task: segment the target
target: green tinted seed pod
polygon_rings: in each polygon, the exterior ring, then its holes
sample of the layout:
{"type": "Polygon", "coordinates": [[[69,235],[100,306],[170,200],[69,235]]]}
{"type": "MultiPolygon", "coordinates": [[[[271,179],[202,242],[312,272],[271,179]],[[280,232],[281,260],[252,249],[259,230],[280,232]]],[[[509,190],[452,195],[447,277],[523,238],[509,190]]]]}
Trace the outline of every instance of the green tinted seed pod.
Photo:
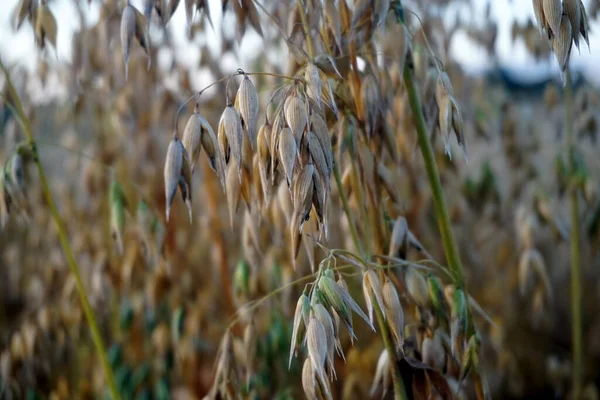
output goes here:
{"type": "Polygon", "coordinates": [[[250,266],[244,259],[237,264],[234,275],[234,292],[238,298],[248,298],[250,291],[250,266]]]}
{"type": "Polygon", "coordinates": [[[445,320],[448,318],[448,308],[444,294],[444,291],[440,281],[435,275],[429,274],[427,280],[427,284],[429,292],[429,296],[432,305],[438,317],[445,320]]]}

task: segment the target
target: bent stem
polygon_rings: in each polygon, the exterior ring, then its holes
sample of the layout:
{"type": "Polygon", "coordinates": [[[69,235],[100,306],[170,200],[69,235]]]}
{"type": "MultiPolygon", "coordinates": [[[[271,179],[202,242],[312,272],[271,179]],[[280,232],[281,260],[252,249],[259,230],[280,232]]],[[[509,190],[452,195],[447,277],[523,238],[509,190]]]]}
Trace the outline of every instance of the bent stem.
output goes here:
{"type": "Polygon", "coordinates": [[[75,279],[76,287],[91,333],[93,341],[100,359],[107,381],[111,395],[115,400],[119,400],[120,398],[116,385],[113,372],[108,362],[104,343],[99,330],[94,313],[90,305],[87,294],[80,275],[78,266],[76,262],[71,248],[68,239],[67,231],[55,205],[41,161],[38,154],[36,143],[33,137],[30,122],[24,112],[20,98],[13,85],[8,71],[0,59],[0,67],[5,74],[8,91],[8,96],[7,100],[11,102],[21,120],[24,133],[33,155],[33,159],[37,168],[41,187],[56,227],[59,239],[67,260],[68,265],[72,274],[75,279]]]}
{"type": "MultiPolygon", "coordinates": [[[[572,342],[573,364],[572,378],[573,380],[573,399],[577,400],[581,397],[583,374],[582,333],[582,314],[581,310],[582,296],[581,288],[580,241],[579,207],[576,187],[573,185],[569,185],[569,194],[571,218],[570,248],[571,256],[571,289],[572,323],[572,342]]],[[[576,168],[575,151],[575,142],[573,130],[573,100],[570,69],[567,65],[566,74],[565,97],[565,110],[566,114],[565,125],[567,149],[571,174],[575,172],[576,168]]]]}

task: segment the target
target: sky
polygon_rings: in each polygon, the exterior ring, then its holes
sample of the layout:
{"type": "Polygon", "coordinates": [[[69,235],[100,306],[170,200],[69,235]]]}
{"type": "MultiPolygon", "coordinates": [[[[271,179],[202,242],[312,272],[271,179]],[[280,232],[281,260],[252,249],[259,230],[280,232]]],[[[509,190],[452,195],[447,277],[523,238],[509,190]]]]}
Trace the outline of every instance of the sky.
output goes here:
{"type": "MultiPolygon", "coordinates": [[[[0,0],[0,57],[9,64],[19,62],[31,69],[35,69],[37,57],[45,57],[50,64],[59,61],[70,61],[70,52],[73,33],[78,29],[78,18],[72,6],[72,0],[57,0],[52,2],[51,8],[58,21],[58,46],[56,54],[52,51],[41,54],[36,50],[31,26],[25,23],[17,33],[12,29],[11,16],[18,0],[0,0]]],[[[511,24],[514,19],[522,23],[533,17],[531,0],[493,0],[492,17],[498,22],[498,37],[496,48],[500,63],[516,75],[528,80],[536,80],[545,77],[550,73],[558,75],[558,68],[554,59],[538,62],[528,53],[523,43],[513,43],[511,39],[511,24]]],[[[458,32],[452,43],[451,55],[469,73],[480,73],[490,66],[488,58],[484,50],[469,40],[464,33],[458,32]]],[[[572,66],[582,71],[588,78],[600,85],[600,74],[595,73],[600,61],[600,23],[591,21],[590,53],[584,45],[580,54],[574,51],[572,57],[572,66]]],[[[188,66],[197,65],[199,55],[198,46],[190,46],[185,37],[185,10],[181,3],[170,23],[178,60],[188,66]]],[[[212,18],[215,25],[215,32],[208,31],[207,41],[213,52],[218,52],[221,19],[220,0],[210,0],[212,18]]],[[[451,8],[449,18],[454,18],[453,14],[459,13],[462,18],[481,20],[487,0],[476,0],[474,8],[451,8]]],[[[85,14],[88,23],[94,23],[99,18],[98,5],[93,3],[85,14]]],[[[224,62],[231,68],[248,67],[242,55],[242,59],[225,59],[224,62]]],[[[251,46],[260,46],[258,36],[243,39],[251,46]]],[[[135,6],[142,10],[142,0],[131,0],[135,6]]],[[[158,60],[164,63],[168,60],[158,60]]]]}

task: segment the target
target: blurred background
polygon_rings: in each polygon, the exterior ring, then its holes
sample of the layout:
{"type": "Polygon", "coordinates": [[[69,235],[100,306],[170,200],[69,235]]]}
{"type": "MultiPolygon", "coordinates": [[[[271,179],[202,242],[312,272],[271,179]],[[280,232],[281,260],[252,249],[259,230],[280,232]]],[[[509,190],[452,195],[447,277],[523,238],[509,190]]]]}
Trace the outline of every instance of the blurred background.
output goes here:
{"type": "MultiPolygon", "coordinates": [[[[24,0],[3,0],[0,5],[0,59],[8,68],[32,125],[38,148],[104,338],[123,398],[202,399],[211,388],[219,341],[234,317],[257,326],[256,362],[249,398],[303,398],[298,361],[287,371],[293,311],[302,286],[290,283],[310,273],[311,258],[324,258],[318,249],[301,250],[295,271],[290,260],[286,220],[265,205],[262,218],[240,206],[231,225],[226,198],[205,156],[199,158],[193,178],[193,222],[189,224],[184,203],[176,198],[170,222],[166,223],[163,172],[166,152],[178,108],[195,92],[238,69],[295,75],[299,68],[271,17],[291,34],[294,28],[295,2],[262,1],[271,18],[259,10],[260,31],[227,1],[210,0],[205,10],[188,26],[183,1],[164,28],[154,13],[150,29],[152,66],[137,41],[132,47],[126,82],[119,33],[122,2],[115,0],[46,0],[57,24],[57,42],[38,47],[30,20],[16,27],[15,12],[24,0]],[[114,182],[119,182],[126,197],[124,226],[116,238],[109,193],[114,182]],[[285,287],[248,312],[245,304],[285,287]]],[[[427,37],[431,47],[446,68],[463,115],[469,162],[454,143],[450,160],[440,139],[433,137],[442,182],[466,272],[467,289],[489,318],[475,317],[483,342],[481,361],[493,398],[568,398],[572,371],[569,242],[563,83],[555,57],[536,24],[530,0],[404,0],[423,97],[427,102],[427,37]]],[[[106,385],[67,265],[32,166],[27,168],[23,196],[2,219],[0,234],[0,399],[83,399],[107,396],[106,385]]],[[[581,164],[581,230],[585,399],[599,399],[600,331],[600,164],[598,138],[600,127],[600,29],[598,0],[584,0],[590,23],[589,43],[572,50],[574,127],[581,164]]],[[[388,73],[390,113],[399,163],[387,166],[393,189],[381,199],[390,220],[402,214],[429,254],[440,263],[444,258],[427,179],[403,92],[392,12],[374,38],[375,57],[363,56],[361,66],[373,59],[388,73]]],[[[365,324],[357,327],[358,344],[347,346],[345,364],[340,360],[334,398],[367,398],[382,344],[365,324]]],[[[7,164],[25,138],[7,101],[4,76],[0,80],[0,163],[7,164]]],[[[354,249],[336,188],[331,197],[329,248],[354,249]]],[[[216,130],[228,88],[224,82],[205,91],[200,102],[201,113],[216,130]]],[[[252,76],[263,109],[281,81],[273,76],[252,76]]],[[[181,131],[194,106],[187,103],[176,124],[181,131]]],[[[405,311],[408,325],[420,318],[407,299],[405,311]]],[[[340,158],[340,169],[345,177],[350,155],[340,158]]],[[[342,124],[329,118],[332,138],[342,124]]],[[[143,11],[143,0],[131,0],[131,4],[143,11]]],[[[355,298],[364,305],[358,284],[355,298]]],[[[358,209],[358,201],[351,197],[351,208],[358,209]]],[[[458,397],[472,398],[469,390],[458,397]]],[[[236,84],[227,92],[232,99],[236,84]]]]}

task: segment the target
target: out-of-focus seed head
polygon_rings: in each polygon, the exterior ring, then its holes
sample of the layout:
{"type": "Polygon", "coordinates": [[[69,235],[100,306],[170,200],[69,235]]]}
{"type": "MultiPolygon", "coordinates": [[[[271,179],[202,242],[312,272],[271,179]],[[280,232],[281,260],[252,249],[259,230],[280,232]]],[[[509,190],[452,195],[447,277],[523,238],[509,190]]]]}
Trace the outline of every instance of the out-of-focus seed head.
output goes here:
{"type": "Polygon", "coordinates": [[[389,354],[385,348],[380,355],[377,364],[376,372],[374,378],[371,388],[370,392],[372,398],[377,390],[381,381],[383,391],[382,398],[384,398],[387,393],[390,383],[392,375],[391,376],[392,372],[389,354]]]}
{"type": "Polygon", "coordinates": [[[379,307],[385,320],[386,317],[385,306],[384,306],[381,281],[374,270],[368,270],[363,275],[363,292],[367,306],[369,318],[372,326],[374,322],[373,316],[374,302],[379,307]]]}
{"type": "Polygon", "coordinates": [[[402,349],[404,342],[404,313],[396,289],[390,279],[386,277],[382,290],[382,296],[388,321],[388,325],[392,333],[397,349],[402,349]]]}
{"type": "Polygon", "coordinates": [[[121,255],[123,252],[123,237],[125,225],[125,212],[126,200],[125,195],[121,186],[116,180],[112,181],[109,198],[110,208],[110,218],[111,234],[117,245],[118,250],[121,255]]]}
{"type": "Polygon", "coordinates": [[[415,303],[420,307],[426,308],[430,305],[430,301],[428,288],[427,283],[424,277],[415,269],[409,266],[406,270],[405,280],[407,289],[409,294],[415,303]]]}
{"type": "Polygon", "coordinates": [[[454,292],[451,310],[451,339],[453,354],[454,355],[460,354],[464,342],[468,327],[468,310],[467,301],[464,292],[461,288],[457,288],[454,292]]]}
{"type": "Polygon", "coordinates": [[[181,152],[183,156],[182,167],[181,173],[179,181],[179,186],[182,196],[182,198],[186,205],[188,209],[189,221],[192,222],[192,175],[191,168],[187,152],[185,150],[182,143],[179,140],[179,144],[181,148],[181,152]]]}
{"type": "Polygon", "coordinates": [[[286,127],[282,129],[279,135],[278,155],[286,176],[288,187],[292,187],[292,180],[294,176],[294,171],[296,163],[297,145],[291,129],[286,127]]]}
{"type": "Polygon", "coordinates": [[[237,298],[247,299],[250,294],[250,265],[245,261],[239,261],[235,269],[233,280],[233,286],[234,292],[237,298]]]}
{"type": "Polygon", "coordinates": [[[252,150],[256,151],[257,147],[256,130],[256,126],[259,109],[259,100],[257,91],[254,85],[247,75],[244,74],[244,77],[238,89],[235,102],[237,110],[238,110],[241,118],[243,128],[246,132],[251,145],[252,150]]]}
{"type": "Polygon", "coordinates": [[[128,75],[128,64],[130,53],[131,43],[135,34],[135,12],[134,7],[128,4],[124,9],[122,13],[121,20],[120,33],[122,48],[123,58],[125,66],[125,77],[127,81],[128,75]]]}
{"type": "Polygon", "coordinates": [[[430,274],[427,279],[427,283],[429,292],[429,296],[431,300],[431,303],[435,311],[438,318],[447,319],[449,310],[444,293],[444,290],[440,281],[438,278],[430,274]]]}
{"type": "Polygon", "coordinates": [[[178,138],[174,136],[168,147],[164,171],[165,190],[166,202],[166,219],[169,220],[170,211],[181,175],[183,164],[184,150],[183,146],[178,138]]]}
{"type": "Polygon", "coordinates": [[[408,225],[405,217],[401,216],[395,220],[390,241],[389,256],[392,257],[398,257],[405,260],[407,254],[408,248],[408,225]]]}
{"type": "Polygon", "coordinates": [[[446,361],[446,353],[442,342],[444,333],[441,328],[437,328],[432,337],[427,336],[423,341],[421,351],[423,364],[424,363],[439,371],[443,371],[446,361]]]}

